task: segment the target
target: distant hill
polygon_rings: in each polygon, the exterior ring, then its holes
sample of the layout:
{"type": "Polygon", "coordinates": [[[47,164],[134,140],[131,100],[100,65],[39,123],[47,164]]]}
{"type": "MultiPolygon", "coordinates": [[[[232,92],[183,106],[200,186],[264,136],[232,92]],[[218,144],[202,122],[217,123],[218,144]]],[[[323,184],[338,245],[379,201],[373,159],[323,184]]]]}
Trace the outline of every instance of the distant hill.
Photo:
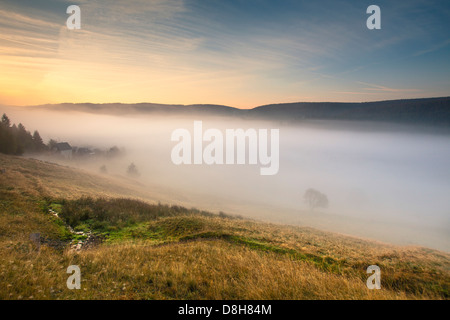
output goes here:
{"type": "Polygon", "coordinates": [[[99,104],[84,103],[80,104],[65,103],[61,104],[36,106],[32,108],[42,108],[54,110],[66,110],[105,114],[125,115],[138,113],[147,114],[182,115],[201,115],[228,116],[252,119],[262,119],[286,121],[313,120],[341,120],[374,121],[408,124],[415,124],[437,126],[450,126],[450,97],[441,97],[439,98],[429,98],[356,103],[312,102],[285,103],[260,106],[252,109],[240,109],[227,106],[206,104],[182,105],[172,105],[148,103],[130,104],[113,103],[99,104]]]}
{"type": "Polygon", "coordinates": [[[434,98],[384,101],[377,102],[355,103],[300,103],[278,104],[268,105],[255,108],[251,110],[251,114],[264,118],[287,120],[312,119],[329,120],[349,120],[372,121],[378,121],[411,124],[440,125],[450,126],[450,97],[434,98]]]}
{"type": "Polygon", "coordinates": [[[208,104],[182,105],[161,104],[149,103],[126,104],[120,103],[106,103],[102,104],[86,103],[63,103],[61,104],[49,104],[30,107],[43,109],[42,108],[55,111],[76,111],[100,114],[107,114],[124,115],[140,113],[174,115],[181,114],[179,115],[199,114],[224,116],[227,115],[239,115],[243,110],[227,106],[208,104]]]}

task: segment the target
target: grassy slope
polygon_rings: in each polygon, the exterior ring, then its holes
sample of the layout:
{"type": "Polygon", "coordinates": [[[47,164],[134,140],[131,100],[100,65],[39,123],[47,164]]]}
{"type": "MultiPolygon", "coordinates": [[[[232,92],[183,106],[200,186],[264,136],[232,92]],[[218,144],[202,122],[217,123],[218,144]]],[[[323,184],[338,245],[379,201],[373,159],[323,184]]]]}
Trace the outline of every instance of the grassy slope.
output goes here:
{"type": "Polygon", "coordinates": [[[0,299],[73,299],[285,299],[362,299],[449,298],[450,272],[450,255],[426,248],[393,246],[306,228],[286,226],[216,215],[196,210],[118,199],[123,197],[146,198],[134,183],[88,174],[74,169],[23,158],[0,155],[0,168],[6,168],[6,173],[0,175],[0,293],[0,299]],[[80,230],[91,230],[104,235],[108,240],[98,247],[76,253],[58,250],[44,245],[39,253],[35,252],[29,240],[29,233],[40,232],[44,238],[65,240],[72,237],[62,221],[45,212],[49,206],[60,212],[61,218],[80,230]],[[368,290],[365,285],[366,278],[365,269],[372,264],[380,265],[382,273],[382,290],[368,290]],[[68,290],[66,268],[71,264],[79,265],[82,273],[82,290],[68,290]],[[86,199],[76,200],[84,196],[101,197],[105,200],[86,199]]]}

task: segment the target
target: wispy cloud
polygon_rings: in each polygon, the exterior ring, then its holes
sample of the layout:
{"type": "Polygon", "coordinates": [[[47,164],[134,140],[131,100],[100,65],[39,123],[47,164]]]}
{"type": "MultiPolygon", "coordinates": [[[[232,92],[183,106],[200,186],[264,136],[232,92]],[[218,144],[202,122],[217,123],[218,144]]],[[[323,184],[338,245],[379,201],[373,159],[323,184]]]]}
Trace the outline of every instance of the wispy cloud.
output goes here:
{"type": "MultiPolygon", "coordinates": [[[[65,1],[49,0],[39,2],[44,7],[36,10],[11,0],[5,0],[0,6],[0,63],[2,67],[0,86],[20,86],[24,89],[15,95],[19,98],[33,86],[48,92],[50,99],[79,99],[100,101],[107,99],[119,101],[206,102],[213,96],[215,103],[244,105],[252,100],[250,107],[262,102],[315,96],[317,100],[324,100],[324,94],[333,94],[366,100],[372,96],[399,96],[424,92],[424,79],[412,84],[409,77],[396,73],[401,84],[393,83],[391,75],[398,67],[393,63],[413,54],[426,58],[426,54],[446,47],[450,40],[442,41],[442,22],[425,8],[427,3],[413,0],[407,4],[390,3],[382,6],[384,23],[381,31],[369,31],[365,26],[366,12],[362,5],[351,1],[333,1],[317,2],[254,0],[240,1],[158,0],[117,0],[79,1],[82,17],[82,30],[70,31],[65,26],[65,1]],[[411,12],[416,12],[423,21],[413,21],[411,12]]],[[[437,92],[450,91],[442,81],[435,84],[437,92]]],[[[436,65],[438,61],[430,61],[428,65],[436,65]]]]}
{"type": "Polygon", "coordinates": [[[427,49],[421,50],[413,54],[413,56],[418,57],[416,56],[421,56],[426,54],[431,53],[446,47],[450,44],[450,39],[448,39],[431,47],[427,49]]]}
{"type": "Polygon", "coordinates": [[[0,18],[4,25],[12,29],[20,26],[21,28],[34,27],[54,28],[58,28],[60,26],[53,21],[45,20],[40,17],[36,17],[7,10],[0,9],[0,18]]]}
{"type": "Polygon", "coordinates": [[[354,95],[360,95],[364,96],[371,95],[375,95],[379,93],[368,92],[370,93],[366,92],[349,91],[333,91],[331,92],[337,94],[354,95]]]}
{"type": "Polygon", "coordinates": [[[419,92],[422,90],[416,89],[412,89],[396,88],[388,87],[375,84],[368,83],[364,82],[358,81],[359,84],[364,84],[362,85],[370,86],[362,89],[366,90],[384,92],[394,92],[398,93],[403,92],[419,92]]]}

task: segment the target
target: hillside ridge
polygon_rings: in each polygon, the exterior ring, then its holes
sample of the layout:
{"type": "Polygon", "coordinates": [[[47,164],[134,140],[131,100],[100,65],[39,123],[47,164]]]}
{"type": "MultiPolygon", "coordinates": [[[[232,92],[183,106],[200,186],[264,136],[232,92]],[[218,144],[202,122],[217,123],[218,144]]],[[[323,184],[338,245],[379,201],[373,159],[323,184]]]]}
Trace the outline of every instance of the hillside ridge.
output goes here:
{"type": "Polygon", "coordinates": [[[144,114],[211,116],[222,116],[237,117],[247,119],[253,119],[283,121],[291,122],[309,120],[335,120],[358,121],[370,121],[433,126],[450,126],[450,97],[390,100],[367,102],[302,102],[271,104],[259,106],[251,109],[241,109],[223,105],[205,104],[193,104],[189,105],[175,104],[140,103],[133,104],[117,103],[105,103],[101,104],[89,103],[69,103],[40,105],[27,107],[33,109],[44,109],[56,111],[75,111],[102,114],[119,115],[144,114]]]}
{"type": "Polygon", "coordinates": [[[266,223],[225,214],[217,214],[192,208],[146,202],[133,197],[128,187],[111,186],[112,182],[75,169],[36,160],[4,155],[0,155],[0,188],[0,271],[0,282],[7,285],[0,293],[0,299],[353,299],[450,299],[450,255],[444,252],[416,246],[396,246],[318,230],[312,228],[266,223]],[[68,290],[65,285],[65,269],[70,265],[78,265],[82,271],[82,290],[68,290]],[[382,269],[382,290],[369,290],[366,286],[366,267],[376,264],[382,269]],[[79,251],[70,250],[70,243],[84,239],[88,233],[98,236],[102,241],[79,251]],[[43,240],[38,247],[30,239],[31,234],[38,234],[43,240]],[[70,232],[69,226],[78,232],[70,232]]]}

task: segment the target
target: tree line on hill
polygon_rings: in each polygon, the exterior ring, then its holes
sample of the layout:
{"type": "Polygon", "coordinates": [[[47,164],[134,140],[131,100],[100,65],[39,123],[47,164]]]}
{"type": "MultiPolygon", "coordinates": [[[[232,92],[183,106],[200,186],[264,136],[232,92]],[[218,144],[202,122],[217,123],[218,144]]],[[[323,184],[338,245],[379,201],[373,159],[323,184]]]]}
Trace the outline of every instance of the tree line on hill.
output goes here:
{"type": "Polygon", "coordinates": [[[20,123],[16,126],[16,124],[11,125],[11,121],[6,114],[3,114],[0,124],[0,152],[2,153],[14,155],[21,155],[25,152],[42,152],[48,150],[48,148],[44,143],[39,133],[36,129],[32,135],[30,131],[27,131],[24,125],[20,123]]]}
{"type": "MultiPolygon", "coordinates": [[[[45,145],[38,131],[36,129],[31,135],[31,132],[26,130],[25,126],[21,123],[17,124],[11,124],[9,117],[5,114],[2,115],[0,123],[0,153],[12,155],[21,155],[25,153],[34,153],[51,152],[55,150],[59,144],[56,140],[52,139],[49,140],[48,144],[45,145]]],[[[91,150],[87,148],[72,148],[72,152],[78,157],[82,157],[93,152],[101,157],[110,158],[118,157],[123,155],[124,151],[113,145],[109,150],[105,151],[98,149],[91,150]]],[[[139,177],[140,173],[134,163],[131,163],[127,169],[127,175],[134,178],[139,177]]],[[[100,173],[107,173],[106,165],[102,165],[100,169],[100,173]]]]}

